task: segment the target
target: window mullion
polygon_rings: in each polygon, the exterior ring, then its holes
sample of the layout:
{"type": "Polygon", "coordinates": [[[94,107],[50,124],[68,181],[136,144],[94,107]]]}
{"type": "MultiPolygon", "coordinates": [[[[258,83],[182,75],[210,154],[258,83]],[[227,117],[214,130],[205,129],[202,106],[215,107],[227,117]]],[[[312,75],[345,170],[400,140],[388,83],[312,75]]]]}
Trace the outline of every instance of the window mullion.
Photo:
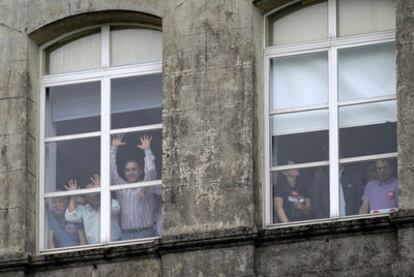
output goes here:
{"type": "Polygon", "coordinates": [[[106,68],[110,67],[110,26],[108,25],[101,27],[101,66],[102,68],[106,68]]]}
{"type": "Polygon", "coordinates": [[[110,220],[111,208],[110,185],[110,118],[111,114],[110,109],[110,78],[103,78],[101,85],[101,147],[100,151],[101,155],[101,195],[100,193],[101,201],[101,216],[100,220],[101,232],[101,243],[105,243],[110,242],[110,220]]]}
{"type": "Polygon", "coordinates": [[[328,36],[331,38],[336,38],[337,34],[337,0],[328,0],[328,36]]]}
{"type": "Polygon", "coordinates": [[[338,114],[338,100],[337,77],[337,48],[332,48],[329,52],[329,157],[330,165],[329,169],[330,183],[330,217],[339,217],[339,162],[338,164],[339,156],[339,137],[338,114]]]}

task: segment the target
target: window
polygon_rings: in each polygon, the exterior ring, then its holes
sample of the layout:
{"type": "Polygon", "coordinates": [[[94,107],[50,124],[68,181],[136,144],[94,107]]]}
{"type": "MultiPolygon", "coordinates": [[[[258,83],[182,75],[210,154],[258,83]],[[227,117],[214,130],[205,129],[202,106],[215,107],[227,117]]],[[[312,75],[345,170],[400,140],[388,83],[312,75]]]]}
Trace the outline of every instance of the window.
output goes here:
{"type": "Polygon", "coordinates": [[[267,16],[267,46],[265,50],[265,130],[266,224],[301,223],[311,220],[325,220],[331,218],[392,212],[398,209],[398,199],[396,123],[396,91],[395,4],[393,0],[330,0],[326,1],[299,1],[267,16]]]}
{"type": "Polygon", "coordinates": [[[92,245],[96,246],[123,241],[132,241],[155,238],[161,236],[162,106],[162,33],[157,30],[121,25],[109,26],[105,25],[72,34],[42,47],[41,109],[40,158],[40,204],[39,251],[57,248],[69,249],[92,245]]]}

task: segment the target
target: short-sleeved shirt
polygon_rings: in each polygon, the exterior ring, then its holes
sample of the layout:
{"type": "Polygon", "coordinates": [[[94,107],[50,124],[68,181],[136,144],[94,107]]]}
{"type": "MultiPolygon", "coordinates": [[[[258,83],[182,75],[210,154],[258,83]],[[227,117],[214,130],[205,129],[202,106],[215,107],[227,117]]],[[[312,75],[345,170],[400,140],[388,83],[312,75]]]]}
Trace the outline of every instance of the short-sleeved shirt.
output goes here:
{"type": "Polygon", "coordinates": [[[295,221],[306,220],[307,216],[300,210],[296,208],[295,203],[305,203],[305,198],[309,198],[308,190],[302,185],[300,183],[295,185],[295,187],[291,187],[287,182],[277,184],[274,188],[274,196],[283,198],[283,208],[287,217],[290,222],[295,221]]]}
{"type": "Polygon", "coordinates": [[[79,245],[79,236],[78,234],[81,227],[79,224],[77,224],[59,220],[54,212],[49,212],[48,217],[48,227],[50,231],[53,231],[55,247],[57,248],[75,246],[79,245]]]}
{"type": "Polygon", "coordinates": [[[373,212],[385,210],[396,209],[398,208],[398,180],[392,176],[389,180],[382,184],[377,180],[369,181],[366,186],[365,191],[362,197],[362,200],[368,200],[370,207],[370,211],[373,212]]]}

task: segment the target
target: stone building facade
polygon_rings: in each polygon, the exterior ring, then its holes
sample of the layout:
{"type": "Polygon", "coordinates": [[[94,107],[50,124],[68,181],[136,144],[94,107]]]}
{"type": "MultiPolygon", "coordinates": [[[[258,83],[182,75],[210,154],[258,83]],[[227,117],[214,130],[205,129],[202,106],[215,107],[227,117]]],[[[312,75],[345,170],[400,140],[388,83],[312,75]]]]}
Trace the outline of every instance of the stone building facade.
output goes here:
{"type": "Polygon", "coordinates": [[[263,31],[264,13],[293,1],[286,0],[62,0],[5,0],[0,2],[0,222],[0,276],[333,276],[411,276],[414,266],[414,146],[414,0],[396,0],[397,84],[398,112],[398,169],[401,193],[399,211],[390,215],[323,222],[285,228],[263,228],[263,108],[263,31]],[[163,233],[161,240],[67,252],[37,254],[37,227],[39,131],[39,47],[44,43],[85,26],[112,22],[137,22],[162,26],[163,38],[163,233]]]}

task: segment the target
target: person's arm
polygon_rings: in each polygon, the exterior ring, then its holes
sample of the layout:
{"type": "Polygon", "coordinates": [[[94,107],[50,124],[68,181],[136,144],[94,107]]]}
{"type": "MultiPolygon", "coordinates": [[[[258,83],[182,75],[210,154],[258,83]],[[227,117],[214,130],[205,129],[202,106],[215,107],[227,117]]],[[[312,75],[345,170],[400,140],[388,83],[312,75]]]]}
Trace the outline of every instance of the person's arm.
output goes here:
{"type": "Polygon", "coordinates": [[[309,198],[305,198],[305,202],[301,205],[301,209],[304,214],[309,214],[311,210],[311,200],[309,198]]]}
{"type": "MultiPolygon", "coordinates": [[[[70,199],[68,206],[66,209],[65,214],[65,219],[66,221],[74,223],[78,223],[82,222],[82,211],[81,206],[77,207],[76,202],[76,196],[71,196],[70,199]]],[[[65,187],[68,191],[73,191],[79,189],[79,187],[76,179],[70,179],[65,187]]]]}
{"type": "Polygon", "coordinates": [[[145,135],[140,138],[141,144],[137,145],[137,147],[143,150],[145,154],[144,161],[144,181],[151,181],[156,180],[157,176],[155,162],[155,158],[151,150],[151,143],[152,137],[150,136],[145,135]]]}
{"type": "Polygon", "coordinates": [[[118,170],[116,162],[117,151],[119,146],[126,145],[126,144],[123,140],[124,135],[122,134],[117,134],[119,135],[114,135],[112,139],[112,143],[110,153],[110,159],[111,181],[111,185],[125,184],[127,182],[121,178],[118,173],[118,170]]]}
{"type": "Polygon", "coordinates": [[[52,230],[49,230],[48,233],[48,248],[51,249],[55,248],[54,239],[54,234],[52,230]]]}
{"type": "Polygon", "coordinates": [[[279,197],[275,197],[274,200],[275,209],[279,219],[281,223],[285,223],[289,222],[289,221],[283,208],[283,198],[279,197]]]}
{"type": "Polygon", "coordinates": [[[79,228],[78,230],[78,234],[79,240],[80,245],[85,245],[87,244],[86,237],[85,233],[83,228],[79,228]]]}
{"type": "Polygon", "coordinates": [[[363,199],[363,202],[359,210],[359,214],[367,214],[369,210],[369,202],[366,198],[364,201],[363,199]]]}

